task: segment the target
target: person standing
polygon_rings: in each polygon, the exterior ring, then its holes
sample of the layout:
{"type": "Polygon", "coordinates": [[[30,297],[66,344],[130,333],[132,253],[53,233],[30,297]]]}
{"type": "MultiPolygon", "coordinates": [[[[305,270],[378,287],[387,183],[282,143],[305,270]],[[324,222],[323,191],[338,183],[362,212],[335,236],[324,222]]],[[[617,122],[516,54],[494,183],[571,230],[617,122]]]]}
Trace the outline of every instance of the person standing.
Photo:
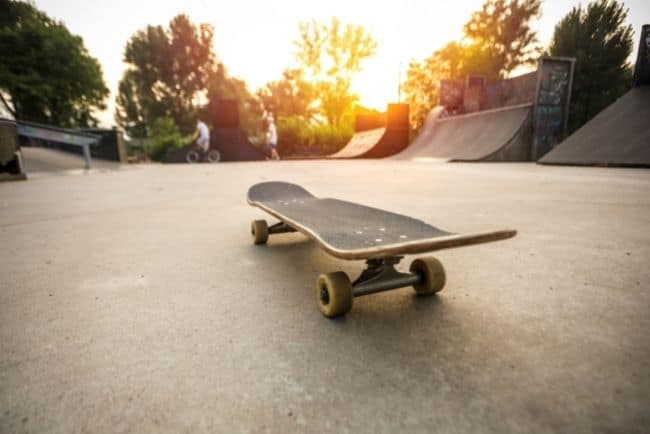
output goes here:
{"type": "Polygon", "coordinates": [[[274,120],[272,113],[267,117],[268,128],[267,133],[267,145],[271,154],[271,158],[274,160],[280,160],[280,157],[277,151],[277,146],[278,138],[276,126],[274,120]]]}

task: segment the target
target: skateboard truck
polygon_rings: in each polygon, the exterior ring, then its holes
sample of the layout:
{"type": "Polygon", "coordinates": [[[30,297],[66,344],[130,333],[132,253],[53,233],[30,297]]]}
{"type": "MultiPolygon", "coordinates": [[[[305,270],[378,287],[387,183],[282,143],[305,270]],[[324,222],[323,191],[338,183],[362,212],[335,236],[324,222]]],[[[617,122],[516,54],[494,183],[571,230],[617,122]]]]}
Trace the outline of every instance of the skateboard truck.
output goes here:
{"type": "Polygon", "coordinates": [[[268,234],[276,234],[285,233],[296,232],[296,229],[283,222],[279,222],[277,223],[272,225],[268,227],[268,234]]]}
{"type": "Polygon", "coordinates": [[[419,284],[424,280],[423,276],[418,273],[406,273],[400,272],[394,267],[403,259],[403,255],[385,258],[369,259],[366,262],[366,267],[352,284],[353,292],[353,296],[357,297],[408,286],[419,284]]]}
{"type": "Polygon", "coordinates": [[[319,308],[326,317],[334,317],[343,315],[351,309],[354,297],[357,297],[408,286],[412,286],[418,295],[432,295],[441,290],[444,286],[446,278],[444,269],[440,261],[433,257],[416,258],[411,264],[409,273],[404,273],[396,270],[395,266],[404,257],[400,256],[393,256],[384,258],[371,258],[366,260],[366,267],[355,281],[351,282],[346,273],[342,272],[325,273],[320,275],[316,285],[319,308]]]}
{"type": "Polygon", "coordinates": [[[270,234],[278,234],[285,233],[296,232],[296,229],[286,223],[281,221],[275,224],[268,226],[265,220],[256,220],[252,222],[251,229],[251,234],[253,238],[255,244],[262,244],[266,243],[270,234]]]}
{"type": "MultiPolygon", "coordinates": [[[[352,308],[353,298],[404,287],[411,286],[418,295],[432,295],[442,289],[445,283],[445,271],[440,261],[433,257],[418,258],[411,263],[409,272],[400,272],[394,267],[402,260],[404,256],[390,256],[386,257],[366,259],[366,266],[353,283],[344,272],[325,273],[319,276],[316,286],[316,292],[319,308],[324,315],[331,318],[345,314],[352,308]]],[[[251,234],[255,244],[265,244],[270,234],[288,233],[297,231],[293,226],[281,221],[272,225],[268,226],[265,220],[254,220],[251,225],[251,234]]]]}

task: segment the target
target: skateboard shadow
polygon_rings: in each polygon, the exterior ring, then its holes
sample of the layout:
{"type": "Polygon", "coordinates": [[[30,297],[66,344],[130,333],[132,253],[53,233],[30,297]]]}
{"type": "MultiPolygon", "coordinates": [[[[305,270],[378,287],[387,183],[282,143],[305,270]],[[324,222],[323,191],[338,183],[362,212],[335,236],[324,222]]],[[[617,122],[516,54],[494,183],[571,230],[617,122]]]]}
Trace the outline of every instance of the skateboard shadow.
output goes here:
{"type": "MultiPolygon", "coordinates": [[[[272,342],[273,351],[283,363],[283,372],[296,374],[302,388],[311,396],[338,394],[373,398],[384,393],[396,392],[419,398],[412,404],[423,412],[436,410],[428,407],[427,397],[444,395],[445,399],[452,397],[458,402],[466,402],[468,396],[479,396],[488,392],[494,381],[515,384],[511,372],[503,369],[504,364],[512,362],[513,341],[503,336],[511,336],[512,327],[491,309],[481,309],[452,275],[445,289],[436,296],[418,297],[410,287],[356,298],[351,311],[344,317],[331,320],[322,316],[317,308],[314,285],[319,273],[343,270],[354,280],[363,266],[363,261],[343,261],[330,257],[315,244],[298,234],[288,234],[275,237],[266,246],[250,246],[250,256],[256,261],[261,261],[266,265],[258,277],[263,282],[268,295],[265,314],[272,317],[274,333],[269,337],[265,329],[263,340],[272,342]],[[487,381],[482,373],[485,368],[495,374],[487,381]]],[[[398,269],[405,270],[413,257],[406,257],[398,269]]]]}
{"type": "MultiPolygon", "coordinates": [[[[274,236],[266,245],[250,246],[251,256],[265,262],[265,278],[274,279],[273,275],[282,277],[285,286],[292,286],[296,288],[296,297],[310,314],[319,313],[314,298],[314,284],[321,273],[345,271],[352,280],[356,279],[365,265],[365,261],[349,261],[336,259],[323,252],[315,243],[300,234],[283,234],[274,236]]],[[[365,318],[370,321],[379,320],[385,324],[394,321],[396,325],[413,316],[414,321],[419,321],[421,315],[434,316],[444,309],[445,296],[417,296],[412,288],[406,287],[381,293],[355,298],[352,311],[343,317],[332,319],[322,319],[336,326],[351,322],[350,318],[365,318]]],[[[411,259],[407,257],[397,267],[406,272],[411,259]]]]}

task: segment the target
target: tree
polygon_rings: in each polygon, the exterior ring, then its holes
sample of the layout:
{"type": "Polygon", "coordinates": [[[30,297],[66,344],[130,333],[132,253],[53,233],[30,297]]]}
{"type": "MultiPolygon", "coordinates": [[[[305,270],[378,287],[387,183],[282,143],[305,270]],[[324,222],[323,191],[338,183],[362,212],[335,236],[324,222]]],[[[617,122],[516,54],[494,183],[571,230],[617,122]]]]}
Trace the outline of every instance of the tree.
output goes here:
{"type": "Polygon", "coordinates": [[[471,54],[469,48],[456,42],[450,42],[441,49],[436,51],[432,55],[420,62],[414,61],[409,64],[406,81],[402,84],[402,89],[406,95],[406,99],[410,107],[410,121],[415,128],[419,128],[430,110],[439,102],[439,84],[441,79],[463,77],[471,72],[480,58],[471,54]]]}
{"type": "Polygon", "coordinates": [[[407,78],[403,86],[406,98],[410,105],[411,124],[419,128],[428,112],[438,103],[439,83],[441,79],[461,79],[470,74],[484,74],[489,82],[504,78],[517,67],[535,61],[539,52],[536,34],[531,28],[530,22],[540,14],[540,0],[487,0],[480,10],[473,13],[470,19],[464,26],[464,40],[450,42],[420,62],[412,62],[407,71],[407,78]]]}
{"type": "Polygon", "coordinates": [[[375,53],[377,44],[370,34],[361,26],[349,24],[343,25],[337,18],[333,17],[329,24],[321,23],[314,20],[301,23],[299,29],[300,34],[299,38],[295,43],[297,50],[296,56],[308,79],[313,83],[318,95],[320,113],[326,118],[330,125],[336,126],[340,125],[345,114],[351,111],[353,104],[359,98],[350,91],[352,77],[361,70],[362,61],[375,53]]]}
{"type": "Polygon", "coordinates": [[[94,112],[105,108],[104,101],[109,92],[103,79],[102,71],[98,61],[89,54],[81,38],[70,33],[63,24],[52,19],[28,2],[0,0],[0,95],[0,103],[17,119],[53,124],[66,127],[82,126],[81,127],[95,126],[97,122],[94,112]]]}
{"type": "Polygon", "coordinates": [[[150,104],[140,103],[145,97],[137,94],[139,93],[138,85],[140,84],[135,70],[126,70],[118,86],[118,94],[116,98],[117,107],[116,110],[116,120],[131,137],[143,138],[148,136],[147,119],[145,119],[146,114],[148,119],[153,122],[154,116],[152,116],[151,110],[145,111],[144,105],[150,106],[150,104]]]}
{"type": "Polygon", "coordinates": [[[157,118],[167,116],[171,117],[182,133],[188,133],[193,130],[199,98],[206,89],[210,75],[215,69],[216,59],[212,50],[213,28],[207,24],[193,25],[185,15],[177,15],[165,30],[162,26],[150,26],[132,36],[125,49],[124,60],[128,66],[119,85],[116,118],[119,124],[133,137],[145,137],[157,118]]]}
{"type": "Polygon", "coordinates": [[[206,91],[208,103],[205,108],[209,114],[211,119],[218,115],[217,101],[221,99],[234,99],[238,101],[239,114],[241,127],[246,134],[250,137],[258,136],[263,132],[260,123],[263,113],[258,99],[248,91],[246,83],[242,80],[229,76],[224,65],[220,63],[209,73],[208,84],[206,91]]]}
{"type": "Polygon", "coordinates": [[[490,80],[504,78],[518,66],[531,63],[537,60],[540,51],[537,45],[537,36],[535,31],[531,29],[530,23],[532,19],[539,17],[541,9],[541,0],[487,0],[483,5],[480,10],[473,13],[470,19],[464,26],[464,34],[475,46],[476,51],[483,52],[483,59],[490,59],[491,61],[486,70],[475,72],[486,74],[490,80]]]}
{"type": "Polygon", "coordinates": [[[269,82],[262,88],[258,90],[257,95],[260,101],[267,111],[274,113],[278,117],[287,117],[298,116],[308,120],[312,118],[315,113],[314,102],[316,98],[316,90],[310,83],[305,80],[303,71],[299,69],[288,69],[283,72],[283,76],[281,80],[269,82]]]}
{"type": "Polygon", "coordinates": [[[152,160],[157,161],[162,161],[170,150],[176,148],[180,148],[186,140],[181,134],[173,119],[169,117],[160,117],[155,120],[151,127],[149,140],[150,142],[147,148],[147,153],[152,160]]]}
{"type": "Polygon", "coordinates": [[[580,6],[574,8],[556,24],[549,51],[552,56],[568,56],[576,58],[568,127],[570,132],[574,131],[631,88],[631,67],[627,61],[633,46],[633,28],[629,25],[624,25],[628,11],[621,2],[605,0],[590,3],[585,10],[580,6]]]}

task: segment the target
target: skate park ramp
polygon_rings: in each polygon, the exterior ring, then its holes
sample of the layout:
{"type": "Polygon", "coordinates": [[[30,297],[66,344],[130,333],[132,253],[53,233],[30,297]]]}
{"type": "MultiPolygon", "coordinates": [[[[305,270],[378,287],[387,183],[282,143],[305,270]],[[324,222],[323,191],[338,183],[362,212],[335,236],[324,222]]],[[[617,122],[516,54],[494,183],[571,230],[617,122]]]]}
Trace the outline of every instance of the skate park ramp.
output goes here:
{"type": "Polygon", "coordinates": [[[249,139],[242,129],[239,108],[239,102],[234,99],[225,99],[216,101],[213,109],[214,117],[212,121],[213,128],[211,132],[211,148],[217,149],[221,156],[221,161],[229,162],[232,161],[254,161],[265,160],[267,156],[265,151],[255,146],[249,139]]]}
{"type": "Polygon", "coordinates": [[[539,160],[540,164],[573,165],[586,165],[636,167],[650,167],[650,86],[635,87],[588,122],[539,160]]]}
{"type": "MultiPolygon", "coordinates": [[[[25,146],[21,148],[24,167],[27,174],[50,172],[58,172],[74,170],[85,170],[85,161],[82,156],[61,150],[38,147],[31,147],[25,146]]],[[[109,170],[119,169],[122,167],[121,163],[113,161],[102,160],[95,158],[92,161],[92,169],[109,170]]]]}
{"type": "Polygon", "coordinates": [[[221,161],[257,161],[266,159],[266,154],[254,145],[240,128],[215,128],[212,132],[212,146],[220,152],[221,156],[221,161]]]}
{"type": "Polygon", "coordinates": [[[400,152],[408,146],[409,130],[409,108],[408,104],[396,103],[388,104],[386,115],[386,126],[383,128],[376,128],[357,132],[345,146],[336,153],[329,156],[326,158],[385,158],[396,154],[400,152]]]}
{"type": "Polygon", "coordinates": [[[386,130],[385,128],[377,128],[375,129],[355,133],[348,143],[340,150],[336,153],[327,157],[329,158],[354,158],[359,157],[371,149],[380,141],[386,130]]]}
{"type": "Polygon", "coordinates": [[[528,161],[530,157],[530,138],[533,104],[522,104],[515,106],[438,119],[428,119],[419,135],[411,146],[393,158],[405,160],[423,160],[474,161],[528,161]]]}
{"type": "Polygon", "coordinates": [[[120,160],[123,154],[123,146],[117,132],[111,129],[101,130],[95,130],[108,136],[113,135],[113,140],[107,139],[106,143],[102,143],[102,134],[92,134],[82,130],[65,128],[31,122],[3,119],[0,120],[5,127],[10,128],[7,132],[20,148],[22,167],[27,174],[46,172],[60,172],[74,170],[101,169],[117,169],[121,168],[120,160]]]}
{"type": "Polygon", "coordinates": [[[434,134],[435,123],[440,119],[445,110],[444,106],[436,106],[428,113],[421,129],[421,132],[407,148],[392,158],[398,159],[412,159],[425,154],[434,134]]]}
{"type": "Polygon", "coordinates": [[[348,143],[338,152],[327,157],[332,159],[355,158],[383,158],[391,156],[405,149],[408,145],[408,129],[394,129],[389,127],[382,128],[356,133],[348,143]]]}

